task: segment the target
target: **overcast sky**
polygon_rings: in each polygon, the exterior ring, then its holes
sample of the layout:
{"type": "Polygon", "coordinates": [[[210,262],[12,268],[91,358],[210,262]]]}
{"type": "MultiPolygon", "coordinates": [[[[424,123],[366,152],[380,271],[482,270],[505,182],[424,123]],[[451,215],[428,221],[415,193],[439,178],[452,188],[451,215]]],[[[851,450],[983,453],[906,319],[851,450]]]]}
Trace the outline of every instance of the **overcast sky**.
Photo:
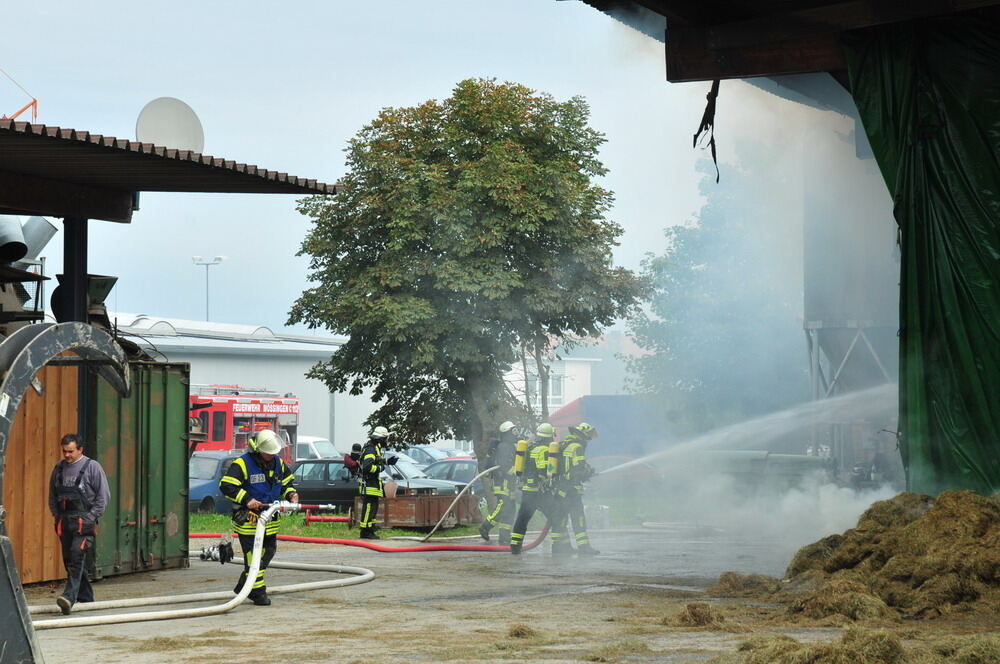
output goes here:
{"type": "MultiPolygon", "coordinates": [[[[456,82],[468,77],[490,77],[519,82],[562,99],[581,94],[592,106],[592,125],[608,136],[602,158],[611,171],[605,183],[618,199],[611,216],[627,229],[615,256],[620,263],[635,269],[645,252],[662,250],[662,227],[690,219],[700,206],[695,163],[704,154],[691,148],[691,137],[702,115],[708,83],[670,85],[665,80],[663,46],[582,3],[547,0],[434,0],[304,1],[293,3],[205,1],[69,3],[38,0],[18,6],[18,30],[7,30],[0,46],[0,65],[40,100],[39,122],[133,139],[137,114],[147,102],[162,95],[181,98],[199,114],[205,131],[205,153],[332,183],[342,175],[345,143],[384,106],[408,106],[447,96],[456,82]]],[[[205,268],[193,266],[191,256],[226,255],[229,260],[211,269],[211,317],[214,321],[282,326],[290,305],[306,284],[306,260],[294,256],[307,229],[307,220],[295,211],[295,195],[145,194],[131,225],[91,222],[90,272],[121,277],[107,304],[115,310],[201,320],[205,309],[205,268]]],[[[720,140],[776,131],[765,105],[779,103],[790,113],[793,106],[733,81],[719,105],[720,140]]],[[[0,112],[11,113],[26,101],[20,89],[0,78],[0,112]]],[[[52,274],[61,270],[61,234],[45,252],[52,274]]]]}

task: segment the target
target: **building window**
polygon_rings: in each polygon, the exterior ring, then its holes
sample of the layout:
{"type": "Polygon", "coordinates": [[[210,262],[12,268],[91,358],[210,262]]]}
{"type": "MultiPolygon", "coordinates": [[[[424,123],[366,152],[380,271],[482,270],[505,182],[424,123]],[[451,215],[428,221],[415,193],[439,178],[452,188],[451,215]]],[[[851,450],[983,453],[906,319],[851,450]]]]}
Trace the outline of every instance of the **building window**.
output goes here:
{"type": "MultiPolygon", "coordinates": [[[[550,374],[548,384],[548,404],[551,410],[555,407],[563,406],[564,400],[564,375],[550,374]]],[[[539,388],[539,384],[537,376],[529,375],[527,381],[527,386],[531,396],[531,402],[535,411],[539,412],[541,408],[539,388]]]]}

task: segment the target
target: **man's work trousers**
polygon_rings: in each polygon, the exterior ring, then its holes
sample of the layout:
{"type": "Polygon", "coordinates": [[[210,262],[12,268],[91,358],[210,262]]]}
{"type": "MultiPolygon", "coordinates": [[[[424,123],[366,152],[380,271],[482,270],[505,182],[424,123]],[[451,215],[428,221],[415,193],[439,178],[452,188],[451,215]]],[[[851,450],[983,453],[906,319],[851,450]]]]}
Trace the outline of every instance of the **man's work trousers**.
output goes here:
{"type": "Polygon", "coordinates": [[[62,594],[72,603],[94,601],[94,593],[88,575],[88,570],[93,560],[93,552],[95,540],[94,535],[82,535],[70,533],[60,533],[60,540],[64,565],[67,571],[67,579],[65,589],[62,594]]]}
{"type": "Polygon", "coordinates": [[[554,531],[558,531],[561,535],[559,539],[569,543],[568,528],[571,524],[575,536],[576,546],[581,547],[589,546],[589,538],[587,533],[582,496],[582,492],[573,487],[565,490],[565,497],[560,496],[562,504],[561,519],[558,527],[554,527],[553,544],[556,540],[554,531]]]}
{"type": "MultiPolygon", "coordinates": [[[[261,565],[253,582],[252,589],[247,597],[252,599],[266,595],[265,571],[276,553],[277,545],[277,534],[264,535],[262,544],[261,557],[261,565]]],[[[244,569],[233,592],[238,594],[246,581],[253,559],[253,553],[254,535],[238,534],[239,540],[244,556],[244,569]]]]}
{"type": "Polygon", "coordinates": [[[379,500],[379,495],[364,494],[361,514],[358,520],[359,527],[363,530],[373,530],[376,526],[376,520],[378,512],[379,500]]]}
{"type": "MultiPolygon", "coordinates": [[[[558,516],[557,503],[550,494],[534,491],[523,491],[520,505],[510,538],[510,546],[513,551],[519,551],[523,543],[524,536],[530,521],[536,511],[541,510],[546,517],[550,525],[559,523],[558,516]]],[[[556,533],[552,533],[553,541],[553,547],[557,545],[556,533]]]]}

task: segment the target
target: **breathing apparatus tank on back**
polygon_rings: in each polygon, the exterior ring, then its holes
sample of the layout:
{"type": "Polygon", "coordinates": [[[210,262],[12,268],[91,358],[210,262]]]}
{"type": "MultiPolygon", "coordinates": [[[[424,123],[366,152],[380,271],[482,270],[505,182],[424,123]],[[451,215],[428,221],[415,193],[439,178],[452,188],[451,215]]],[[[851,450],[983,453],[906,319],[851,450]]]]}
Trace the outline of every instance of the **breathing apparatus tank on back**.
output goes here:
{"type": "Polygon", "coordinates": [[[547,472],[549,480],[558,477],[560,465],[560,445],[558,441],[554,439],[549,443],[547,456],[548,466],[547,472]]]}
{"type": "Polygon", "coordinates": [[[529,442],[525,439],[519,439],[516,444],[515,451],[515,455],[513,467],[516,475],[519,477],[523,474],[525,466],[525,459],[529,442]]]}

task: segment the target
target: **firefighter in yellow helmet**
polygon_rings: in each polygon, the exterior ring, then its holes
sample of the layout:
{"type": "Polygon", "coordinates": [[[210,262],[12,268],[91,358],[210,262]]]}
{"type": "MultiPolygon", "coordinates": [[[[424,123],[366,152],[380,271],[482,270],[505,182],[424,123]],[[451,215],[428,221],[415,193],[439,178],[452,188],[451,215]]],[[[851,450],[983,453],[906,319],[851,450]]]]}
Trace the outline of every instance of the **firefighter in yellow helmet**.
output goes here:
{"type": "MultiPolygon", "coordinates": [[[[525,533],[529,522],[536,511],[542,510],[551,525],[559,522],[552,478],[549,454],[551,445],[555,440],[555,429],[550,423],[542,423],[537,428],[533,443],[526,455],[522,479],[522,493],[521,502],[510,538],[510,549],[512,554],[520,555],[525,533]]],[[[561,539],[553,534],[553,548],[559,546],[561,539]]]]}
{"type": "MultiPolygon", "coordinates": [[[[235,503],[232,519],[232,527],[238,535],[244,558],[244,569],[233,591],[238,594],[246,580],[252,561],[254,536],[259,516],[268,504],[281,500],[298,502],[299,497],[293,483],[294,477],[290,469],[278,455],[283,447],[282,440],[271,430],[261,430],[248,439],[248,452],[234,460],[220,482],[220,491],[235,503]]],[[[279,528],[279,513],[276,512],[265,528],[260,567],[248,596],[255,605],[265,606],[271,603],[266,591],[265,572],[277,549],[277,535],[279,528]]]]}
{"type": "Polygon", "coordinates": [[[506,421],[499,425],[498,436],[490,440],[485,467],[499,466],[493,473],[493,492],[497,499],[496,506],[480,526],[479,533],[484,540],[489,541],[491,528],[497,527],[499,531],[498,543],[502,546],[508,545],[515,515],[517,510],[517,505],[513,494],[516,488],[516,480],[514,472],[515,447],[518,440],[518,433],[513,422],[506,421]]]}
{"type": "Polygon", "coordinates": [[[553,553],[572,553],[572,546],[569,541],[567,527],[572,525],[579,555],[596,555],[600,553],[590,545],[587,531],[582,498],[584,491],[583,485],[595,473],[586,460],[586,446],[589,441],[597,437],[597,430],[588,423],[584,422],[569,428],[569,432],[562,441],[559,479],[556,486],[557,500],[561,505],[559,512],[561,521],[553,526],[553,537],[558,530],[560,537],[560,549],[556,550],[555,538],[553,542],[553,553]]]}
{"type": "Polygon", "coordinates": [[[387,460],[383,458],[383,446],[387,441],[390,432],[383,426],[377,426],[371,432],[367,441],[361,450],[359,462],[360,467],[359,471],[360,475],[359,492],[363,499],[361,513],[357,520],[360,528],[360,537],[364,539],[379,539],[376,529],[379,499],[384,497],[384,487],[380,473],[386,465],[394,465],[397,460],[397,456],[390,456],[387,460]]]}

